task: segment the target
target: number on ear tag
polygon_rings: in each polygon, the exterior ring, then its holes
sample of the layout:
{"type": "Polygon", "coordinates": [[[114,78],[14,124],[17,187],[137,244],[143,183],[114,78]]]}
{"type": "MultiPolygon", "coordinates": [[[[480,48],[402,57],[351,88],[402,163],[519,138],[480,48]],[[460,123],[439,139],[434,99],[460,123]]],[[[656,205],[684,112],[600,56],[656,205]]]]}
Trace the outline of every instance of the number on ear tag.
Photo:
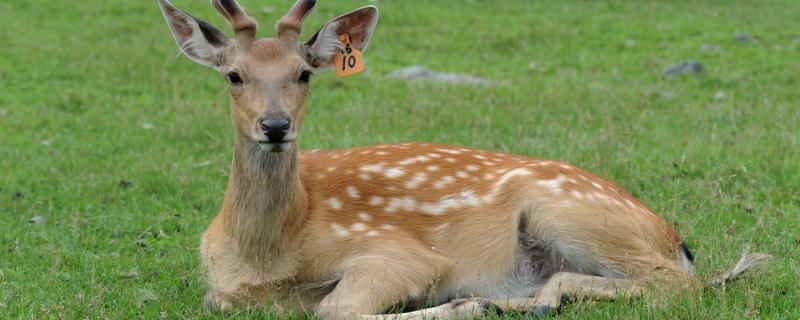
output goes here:
{"type": "Polygon", "coordinates": [[[339,39],[345,47],[336,55],[335,59],[336,77],[343,77],[359,73],[364,70],[364,65],[362,55],[362,53],[351,44],[349,34],[341,34],[339,39]]]}

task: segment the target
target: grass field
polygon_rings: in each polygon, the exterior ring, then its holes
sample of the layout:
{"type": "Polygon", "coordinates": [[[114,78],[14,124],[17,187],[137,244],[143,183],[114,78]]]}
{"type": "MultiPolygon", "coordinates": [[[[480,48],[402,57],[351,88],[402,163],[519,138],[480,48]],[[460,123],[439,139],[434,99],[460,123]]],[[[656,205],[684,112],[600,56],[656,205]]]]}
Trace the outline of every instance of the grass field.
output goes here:
{"type": "MultiPolygon", "coordinates": [[[[617,181],[678,227],[697,256],[699,275],[706,280],[734,263],[744,246],[776,256],[768,266],[731,285],[664,300],[651,297],[619,302],[577,302],[562,309],[559,318],[685,318],[730,319],[755,317],[793,319],[800,317],[800,118],[800,1],[503,1],[322,0],[307,21],[304,39],[330,17],[372,2],[381,8],[381,22],[366,54],[368,72],[341,80],[328,73],[315,78],[301,143],[302,148],[341,148],[400,141],[441,142],[564,160],[617,181]],[[480,75],[500,84],[491,86],[445,85],[387,79],[386,73],[417,63],[439,70],[480,75]],[[664,77],[660,70],[690,59],[705,65],[702,74],[664,77]]],[[[218,209],[226,182],[232,143],[226,84],[216,73],[180,56],[154,1],[82,1],[4,0],[0,6],[0,144],[0,318],[207,318],[201,303],[206,287],[197,249],[200,236],[218,209]],[[43,224],[28,223],[33,215],[47,218],[43,224]]],[[[272,26],[292,1],[240,0],[262,26],[262,35],[272,35],[272,26]]],[[[178,6],[228,31],[227,25],[205,0],[175,0],[178,6]]],[[[234,313],[243,318],[270,316],[265,310],[234,313]]]]}

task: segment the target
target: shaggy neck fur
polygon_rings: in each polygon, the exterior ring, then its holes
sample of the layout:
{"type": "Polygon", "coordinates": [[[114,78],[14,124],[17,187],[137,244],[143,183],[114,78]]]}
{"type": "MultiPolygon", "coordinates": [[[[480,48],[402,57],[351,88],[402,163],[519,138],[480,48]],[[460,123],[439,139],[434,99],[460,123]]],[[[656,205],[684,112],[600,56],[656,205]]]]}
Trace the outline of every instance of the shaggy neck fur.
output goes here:
{"type": "Polygon", "coordinates": [[[268,266],[274,261],[280,258],[297,233],[305,217],[307,209],[307,195],[301,183],[298,165],[298,152],[296,148],[280,153],[273,153],[262,151],[259,145],[238,137],[234,145],[233,163],[223,206],[229,216],[227,220],[230,234],[241,258],[256,266],[268,266]]]}

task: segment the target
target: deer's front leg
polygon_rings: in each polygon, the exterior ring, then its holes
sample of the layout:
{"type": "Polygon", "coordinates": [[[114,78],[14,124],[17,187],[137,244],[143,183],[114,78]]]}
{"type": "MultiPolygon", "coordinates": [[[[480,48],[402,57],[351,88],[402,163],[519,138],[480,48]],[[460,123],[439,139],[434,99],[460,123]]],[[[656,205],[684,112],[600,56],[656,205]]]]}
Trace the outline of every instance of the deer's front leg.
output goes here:
{"type": "MultiPolygon", "coordinates": [[[[318,305],[316,309],[316,315],[322,319],[354,319],[361,315],[368,315],[377,314],[405,301],[422,296],[430,290],[449,269],[448,263],[441,258],[436,257],[404,256],[384,253],[357,259],[348,266],[334,290],[325,297],[318,305]]],[[[413,249],[406,252],[414,252],[413,249]]]]}

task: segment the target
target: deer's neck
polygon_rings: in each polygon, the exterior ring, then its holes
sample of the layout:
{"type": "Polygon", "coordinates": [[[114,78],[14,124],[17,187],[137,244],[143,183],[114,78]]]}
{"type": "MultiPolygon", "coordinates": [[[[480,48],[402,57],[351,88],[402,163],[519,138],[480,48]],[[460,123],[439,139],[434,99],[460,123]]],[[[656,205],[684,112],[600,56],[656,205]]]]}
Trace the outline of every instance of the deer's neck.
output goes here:
{"type": "Polygon", "coordinates": [[[223,207],[223,211],[228,213],[227,224],[239,256],[255,265],[268,266],[276,259],[280,258],[297,233],[305,217],[307,210],[307,196],[300,179],[298,155],[297,148],[281,153],[264,152],[257,144],[237,139],[234,146],[233,161],[223,207]]]}

